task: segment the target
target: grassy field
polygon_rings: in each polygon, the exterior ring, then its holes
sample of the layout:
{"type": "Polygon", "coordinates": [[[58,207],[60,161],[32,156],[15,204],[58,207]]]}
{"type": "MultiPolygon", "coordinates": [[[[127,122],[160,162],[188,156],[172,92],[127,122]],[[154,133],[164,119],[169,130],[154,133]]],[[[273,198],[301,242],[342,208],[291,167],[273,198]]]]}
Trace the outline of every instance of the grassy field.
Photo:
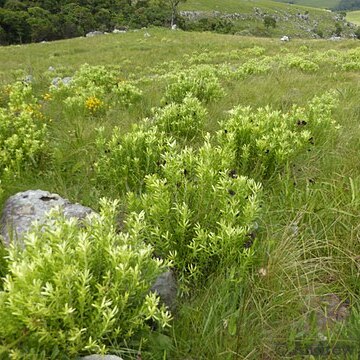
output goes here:
{"type": "MultiPolygon", "coordinates": [[[[330,9],[335,7],[339,4],[339,0],[295,0],[290,3],[292,3],[298,5],[300,5],[309,7],[313,7],[325,9],[330,9]]],[[[290,1],[284,0],[277,0],[278,2],[289,3],[290,1]]]]}
{"type": "MultiPolygon", "coordinates": [[[[0,127],[0,138],[2,162],[0,166],[0,208],[11,194],[28,189],[48,190],[98,210],[100,197],[120,198],[122,212],[119,218],[129,216],[128,211],[145,209],[145,239],[155,247],[155,253],[170,256],[161,245],[172,236],[179,236],[175,269],[182,287],[171,328],[162,331],[155,329],[145,342],[109,342],[108,351],[119,354],[125,359],[213,359],[358,358],[359,312],[360,167],[358,163],[360,130],[359,83],[360,78],[359,45],[357,40],[332,41],[295,39],[286,44],[275,39],[151,29],[131,32],[20,46],[0,47],[0,115],[9,120],[9,128],[0,127]],[[46,125],[45,148],[37,156],[26,158],[26,143],[21,143],[25,151],[14,166],[12,160],[17,153],[10,136],[21,113],[39,126],[46,125]],[[261,184],[261,201],[235,187],[243,174],[261,184]],[[185,243],[186,235],[193,239],[200,226],[204,239],[214,241],[197,248],[194,242],[185,243]],[[197,278],[189,276],[189,268],[181,267],[190,257],[204,273],[197,278]],[[73,85],[58,88],[50,87],[54,77],[74,77],[73,85]],[[170,145],[151,163],[162,136],[170,145]],[[20,89],[28,75],[32,76],[30,93],[22,94],[20,89]],[[85,62],[92,66],[103,65],[105,69],[82,68],[82,77],[77,73],[85,62]],[[165,210],[159,207],[168,198],[177,201],[165,210]],[[196,97],[191,108],[182,108],[189,103],[180,96],[196,97]],[[226,221],[238,222],[241,218],[239,234],[226,221]],[[239,247],[229,245],[237,235],[242,239],[239,247]],[[120,157],[127,143],[131,150],[120,157]],[[235,136],[237,129],[242,129],[243,135],[235,136]],[[196,257],[210,249],[205,257],[196,257]],[[209,228],[217,235],[205,233],[209,228]]],[[[10,351],[24,351],[0,329],[0,358],[10,351]]],[[[30,330],[20,328],[22,340],[30,330]]],[[[0,261],[0,274],[8,272],[0,261]]],[[[84,345],[79,355],[88,353],[84,345]]]]}
{"type": "Polygon", "coordinates": [[[358,25],[359,27],[360,23],[360,11],[349,11],[351,12],[347,12],[347,14],[346,19],[351,22],[358,25]]]}
{"type": "MultiPolygon", "coordinates": [[[[268,0],[242,0],[244,1],[234,0],[221,1],[215,0],[206,1],[200,0],[189,0],[182,4],[181,5],[181,9],[197,10],[210,11],[215,10],[232,13],[253,12],[254,7],[258,7],[263,9],[272,11],[275,10],[284,10],[293,7],[302,9],[308,6],[304,1],[294,2],[297,4],[292,6],[283,0],[284,5],[280,2],[268,0]]],[[[322,6],[316,6],[314,7],[325,8],[322,6]]],[[[309,3],[313,3],[312,1],[308,1],[309,3]]],[[[326,1],[322,2],[325,3],[326,1]]]]}

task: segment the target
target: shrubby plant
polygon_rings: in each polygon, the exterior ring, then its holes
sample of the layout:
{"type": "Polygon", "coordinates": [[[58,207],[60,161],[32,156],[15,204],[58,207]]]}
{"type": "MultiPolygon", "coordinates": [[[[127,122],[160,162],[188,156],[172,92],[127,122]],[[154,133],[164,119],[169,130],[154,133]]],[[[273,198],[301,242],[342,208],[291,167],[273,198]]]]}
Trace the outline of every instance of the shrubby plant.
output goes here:
{"type": "Polygon", "coordinates": [[[2,357],[8,355],[15,359],[46,359],[66,356],[73,358],[78,355],[93,353],[106,353],[115,346],[128,346],[133,341],[138,340],[150,330],[146,322],[150,319],[163,327],[169,325],[170,315],[163,306],[159,308],[159,298],[149,291],[155,279],[165,268],[165,263],[153,257],[151,245],[143,243],[142,235],[145,224],[142,213],[130,216],[127,221],[128,232],[117,233],[115,221],[116,209],[119,203],[101,200],[101,215],[94,214],[86,218],[80,227],[75,219],[67,220],[58,213],[52,213],[46,224],[35,226],[25,237],[25,249],[11,247],[9,251],[9,267],[4,284],[4,288],[0,293],[0,353],[2,357]]]}
{"type": "Polygon", "coordinates": [[[292,54],[285,57],[281,60],[281,63],[291,68],[298,69],[304,72],[315,72],[319,70],[319,66],[315,63],[302,57],[294,55],[293,56],[292,54]]]}
{"type": "Polygon", "coordinates": [[[228,155],[219,147],[212,146],[208,136],[204,144],[197,152],[191,148],[186,148],[177,153],[170,151],[164,155],[161,173],[146,176],[146,192],[142,194],[140,198],[133,194],[129,194],[128,207],[129,211],[133,210],[144,211],[145,226],[142,235],[144,240],[152,244],[156,250],[156,255],[173,261],[183,293],[187,292],[195,285],[199,286],[211,274],[225,268],[230,262],[240,264],[253,258],[253,252],[250,234],[255,226],[255,222],[258,216],[261,190],[261,186],[253,180],[240,175],[233,169],[228,166],[228,155]]]}
{"type": "Polygon", "coordinates": [[[116,71],[108,69],[104,66],[92,66],[85,64],[76,72],[68,84],[64,84],[60,81],[58,84],[50,86],[50,95],[54,96],[57,100],[62,101],[67,111],[73,114],[84,116],[88,114],[93,115],[103,114],[110,106],[117,105],[124,107],[129,107],[141,98],[142,92],[134,85],[121,79],[116,71]]]}
{"type": "Polygon", "coordinates": [[[83,88],[85,89],[92,86],[104,88],[106,90],[110,90],[117,82],[119,77],[116,71],[108,69],[104,66],[96,65],[98,66],[92,66],[88,64],[83,64],[79,69],[74,75],[71,82],[71,85],[78,88],[83,88]]]}
{"type": "Polygon", "coordinates": [[[161,158],[161,154],[174,145],[171,139],[166,137],[165,134],[156,127],[149,127],[147,123],[143,123],[133,127],[132,131],[123,134],[120,128],[115,128],[110,139],[106,140],[102,129],[99,129],[99,133],[97,139],[97,148],[100,154],[99,158],[95,165],[96,177],[97,183],[102,187],[109,188],[115,191],[117,195],[123,195],[128,191],[139,192],[143,191],[145,175],[157,172],[160,168],[161,158]]]}
{"type": "Polygon", "coordinates": [[[117,104],[119,104],[124,107],[128,107],[132,105],[142,98],[142,91],[139,89],[134,85],[129,82],[125,81],[119,81],[112,89],[111,88],[112,98],[117,104]]]}
{"type": "Polygon", "coordinates": [[[37,102],[37,100],[33,94],[32,84],[22,81],[17,81],[7,86],[8,101],[7,106],[11,111],[17,111],[21,110],[30,105],[35,105],[37,102]]]}
{"type": "Polygon", "coordinates": [[[270,57],[266,57],[260,60],[258,59],[252,59],[247,61],[238,68],[234,74],[236,78],[237,77],[242,78],[248,76],[246,75],[260,74],[264,74],[268,73],[271,69],[271,65],[270,63],[271,59],[270,57]]]}
{"type": "Polygon", "coordinates": [[[289,111],[285,113],[271,109],[269,106],[255,110],[250,107],[238,106],[231,110],[229,118],[221,123],[222,130],[217,133],[220,145],[226,148],[232,159],[232,165],[245,174],[251,174],[252,176],[269,177],[274,174],[276,169],[286,164],[305,148],[322,141],[324,133],[335,130],[336,125],[332,118],[332,111],[337,102],[333,93],[327,93],[310,101],[306,109],[295,106],[289,111]]]}
{"type": "Polygon", "coordinates": [[[215,101],[224,95],[224,91],[218,79],[215,67],[208,65],[203,65],[192,68],[189,70],[178,73],[171,84],[167,88],[163,100],[163,102],[167,104],[172,102],[181,103],[186,96],[191,95],[203,102],[215,101]]]}
{"type": "Polygon", "coordinates": [[[0,107],[0,175],[5,173],[9,175],[19,174],[23,169],[32,165],[36,165],[41,156],[46,153],[47,135],[47,128],[44,122],[45,118],[37,101],[33,94],[31,85],[23,82],[16,82],[8,86],[8,102],[5,107],[0,107]]]}
{"type": "Polygon", "coordinates": [[[207,114],[207,111],[198,99],[189,95],[184,98],[183,103],[172,103],[162,108],[158,108],[154,110],[154,122],[158,128],[160,130],[177,138],[182,138],[190,140],[202,133],[207,114]]]}
{"type": "Polygon", "coordinates": [[[244,49],[243,52],[248,56],[253,56],[258,57],[264,55],[266,50],[263,47],[259,46],[252,46],[254,47],[244,49]]]}

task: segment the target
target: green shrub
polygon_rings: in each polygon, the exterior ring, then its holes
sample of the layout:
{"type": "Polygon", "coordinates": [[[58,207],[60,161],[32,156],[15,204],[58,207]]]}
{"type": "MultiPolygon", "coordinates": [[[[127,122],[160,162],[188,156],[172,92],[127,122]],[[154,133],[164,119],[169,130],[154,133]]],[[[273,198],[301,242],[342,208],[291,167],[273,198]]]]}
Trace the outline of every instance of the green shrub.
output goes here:
{"type": "Polygon", "coordinates": [[[12,111],[17,111],[22,110],[29,106],[33,106],[36,105],[37,101],[33,93],[32,85],[23,81],[16,81],[6,87],[8,95],[8,102],[7,107],[12,111]]]}
{"type": "Polygon", "coordinates": [[[61,354],[72,358],[79,354],[105,353],[115,346],[125,346],[138,339],[149,330],[146,320],[151,319],[163,326],[169,325],[170,315],[164,308],[158,308],[159,299],[149,290],[155,279],[165,269],[162,261],[152,258],[152,247],[143,243],[141,234],[144,226],[143,215],[133,216],[128,219],[129,233],[117,233],[114,219],[117,204],[102,200],[101,205],[101,215],[92,215],[85,219],[81,228],[75,219],[68,220],[56,213],[51,214],[48,222],[44,225],[35,226],[25,237],[25,250],[13,247],[9,251],[9,269],[4,284],[4,290],[0,292],[0,355],[11,354],[13,359],[40,359],[59,358],[61,354]]]}
{"type": "Polygon", "coordinates": [[[290,68],[296,69],[300,70],[304,72],[315,72],[319,70],[319,66],[315,63],[312,61],[306,59],[299,56],[291,55],[289,55],[283,59],[282,62],[283,63],[290,68]]]}
{"type": "Polygon", "coordinates": [[[266,15],[263,20],[264,24],[264,25],[268,30],[270,27],[275,28],[276,26],[276,19],[274,17],[267,15],[266,15]]]}
{"type": "Polygon", "coordinates": [[[141,98],[142,92],[130,82],[125,81],[119,78],[118,73],[103,66],[92,66],[85,64],[76,72],[69,83],[65,85],[60,81],[57,85],[50,85],[50,94],[56,101],[61,102],[64,107],[64,111],[72,116],[103,115],[107,109],[114,106],[127,107],[132,105],[141,98]]]}
{"type": "Polygon", "coordinates": [[[232,158],[232,166],[238,168],[242,173],[254,176],[270,177],[281,167],[285,165],[304,149],[325,139],[324,134],[335,130],[336,125],[332,118],[332,111],[337,102],[333,93],[327,93],[310,101],[306,109],[295,106],[290,111],[285,113],[271,109],[269,106],[255,110],[250,107],[239,106],[230,111],[230,118],[221,123],[222,130],[217,133],[220,145],[225,148],[232,158]]]}
{"type": "Polygon", "coordinates": [[[155,109],[154,120],[155,123],[160,130],[177,138],[192,139],[202,132],[207,114],[207,110],[202,105],[198,99],[189,95],[185,97],[182,103],[172,103],[162,108],[155,109]]]}
{"type": "Polygon", "coordinates": [[[128,107],[132,105],[142,98],[142,91],[135,87],[132,83],[124,81],[122,81],[117,84],[111,89],[111,95],[112,93],[111,99],[116,103],[124,107],[128,107]]]}
{"type": "Polygon", "coordinates": [[[144,123],[134,127],[129,133],[123,134],[120,128],[114,128],[111,139],[106,141],[101,128],[97,140],[97,148],[100,154],[99,158],[95,165],[96,179],[98,185],[114,192],[114,196],[124,195],[128,191],[141,192],[144,185],[144,179],[147,174],[152,174],[160,169],[161,158],[161,154],[171,147],[171,139],[167,139],[164,133],[158,130],[156,127],[150,128],[144,123]]]}
{"type": "Polygon", "coordinates": [[[83,64],[79,69],[74,75],[71,82],[71,85],[78,88],[86,88],[94,86],[103,88],[107,90],[110,90],[112,86],[116,84],[118,80],[118,75],[116,71],[110,70],[104,66],[95,66],[87,64],[83,64]]]}
{"type": "Polygon", "coordinates": [[[191,95],[206,103],[209,102],[214,101],[220,98],[224,95],[224,91],[218,79],[215,68],[209,65],[204,65],[189,69],[191,70],[181,72],[175,76],[174,82],[168,85],[162,102],[168,103],[172,102],[181,103],[186,96],[191,95]]]}
{"type": "Polygon", "coordinates": [[[188,292],[193,285],[200,286],[205,279],[212,273],[226,268],[229,263],[237,263],[239,268],[247,258],[252,258],[253,254],[251,244],[247,243],[249,236],[255,225],[259,208],[260,185],[254,181],[238,174],[228,167],[227,154],[220,148],[212,147],[208,138],[204,144],[197,152],[191,148],[185,148],[179,153],[169,152],[164,155],[161,174],[147,175],[146,180],[146,192],[139,198],[133,194],[129,195],[128,206],[130,210],[144,210],[145,216],[144,239],[154,245],[157,255],[173,261],[183,293],[188,292]]]}
{"type": "Polygon", "coordinates": [[[270,60],[272,58],[266,57],[262,59],[251,59],[246,62],[239,67],[235,73],[234,72],[235,77],[243,78],[247,76],[247,75],[260,74],[264,74],[268,73],[271,69],[270,60]]]}
{"type": "Polygon", "coordinates": [[[0,108],[0,175],[6,173],[7,175],[18,174],[23,170],[37,164],[41,157],[46,154],[47,142],[47,129],[42,118],[42,114],[35,108],[18,104],[23,108],[17,111],[13,111],[9,109],[0,108]]]}

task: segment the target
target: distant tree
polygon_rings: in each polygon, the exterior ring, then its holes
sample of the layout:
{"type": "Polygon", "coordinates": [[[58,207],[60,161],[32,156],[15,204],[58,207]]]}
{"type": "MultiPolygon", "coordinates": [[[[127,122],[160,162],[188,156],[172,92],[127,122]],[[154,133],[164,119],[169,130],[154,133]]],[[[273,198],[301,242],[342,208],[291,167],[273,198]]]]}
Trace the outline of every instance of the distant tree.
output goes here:
{"type": "Polygon", "coordinates": [[[336,22],[335,25],[335,35],[337,36],[341,36],[341,33],[343,29],[342,28],[341,24],[338,22],[336,22]]]}
{"type": "Polygon", "coordinates": [[[5,0],[4,8],[14,11],[26,11],[27,7],[26,4],[20,1],[16,0],[7,0],[6,2],[5,0]]]}
{"type": "Polygon", "coordinates": [[[83,36],[88,32],[95,29],[96,26],[95,21],[91,12],[87,7],[81,6],[75,3],[70,3],[61,7],[61,16],[63,35],[66,38],[77,36],[83,36]]]}
{"type": "Polygon", "coordinates": [[[264,25],[268,30],[270,27],[275,28],[276,26],[276,19],[274,17],[266,15],[264,18],[264,25]]]}
{"type": "Polygon", "coordinates": [[[181,3],[186,2],[186,0],[167,0],[168,4],[170,5],[171,11],[171,25],[172,27],[175,23],[176,16],[177,14],[178,5],[181,3]]]}
{"type": "Polygon", "coordinates": [[[0,8],[0,26],[4,30],[6,35],[5,38],[5,42],[10,44],[13,43],[24,43],[30,41],[30,27],[27,21],[29,17],[28,13],[23,11],[14,11],[2,8],[0,8]]]}
{"type": "Polygon", "coordinates": [[[50,12],[42,8],[38,7],[32,7],[28,9],[29,17],[27,21],[31,28],[31,41],[36,42],[44,40],[52,40],[55,36],[56,30],[55,25],[50,12]]]}
{"type": "Polygon", "coordinates": [[[109,10],[105,8],[100,8],[94,15],[94,20],[96,25],[96,29],[98,30],[107,31],[111,30],[114,28],[113,17],[112,12],[109,10]]]}

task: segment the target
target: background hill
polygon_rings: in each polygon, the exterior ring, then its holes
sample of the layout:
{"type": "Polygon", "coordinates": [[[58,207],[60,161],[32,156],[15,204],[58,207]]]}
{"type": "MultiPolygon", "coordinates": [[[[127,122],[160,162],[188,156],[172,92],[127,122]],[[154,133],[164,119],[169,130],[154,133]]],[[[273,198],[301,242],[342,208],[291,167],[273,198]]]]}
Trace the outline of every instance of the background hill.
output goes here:
{"type": "Polygon", "coordinates": [[[338,36],[349,37],[354,36],[356,28],[347,22],[344,15],[330,12],[324,9],[320,9],[298,5],[292,5],[284,3],[266,0],[242,0],[244,1],[232,0],[221,1],[215,0],[188,0],[180,6],[180,13],[185,21],[181,23],[182,28],[189,30],[205,30],[245,35],[260,36],[277,36],[288,35],[292,37],[313,38],[328,38],[334,35],[338,36]]]}
{"type": "Polygon", "coordinates": [[[284,3],[302,5],[312,7],[328,9],[337,10],[349,10],[360,9],[360,1],[358,0],[274,0],[276,1],[284,3]]]}
{"type": "Polygon", "coordinates": [[[338,6],[340,2],[343,2],[340,0],[275,0],[273,1],[280,2],[290,4],[302,5],[305,6],[319,8],[328,9],[332,9],[338,6]]]}

